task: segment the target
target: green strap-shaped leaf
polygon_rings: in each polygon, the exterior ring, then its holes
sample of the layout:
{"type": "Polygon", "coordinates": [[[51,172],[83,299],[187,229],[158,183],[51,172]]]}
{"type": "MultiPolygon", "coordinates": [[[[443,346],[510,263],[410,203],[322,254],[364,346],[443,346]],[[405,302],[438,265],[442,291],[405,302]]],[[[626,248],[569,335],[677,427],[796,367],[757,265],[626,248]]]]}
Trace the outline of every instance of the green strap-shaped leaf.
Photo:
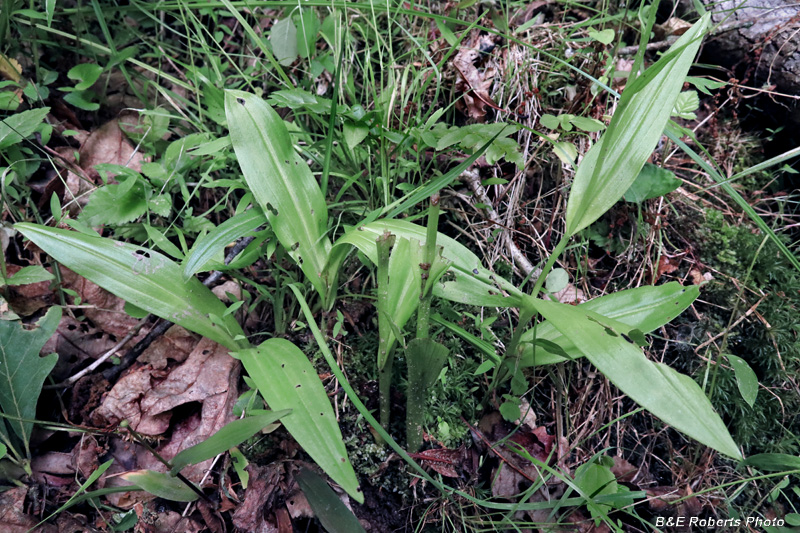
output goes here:
{"type": "MultiPolygon", "coordinates": [[[[482,267],[479,258],[467,248],[448,236],[438,233],[436,240],[437,246],[442,246],[442,257],[451,262],[449,274],[444,276],[442,281],[435,284],[433,290],[435,296],[466,304],[485,306],[510,307],[521,305],[523,295],[517,288],[503,278],[482,267]],[[451,274],[454,279],[446,279],[451,274]]],[[[403,220],[380,220],[348,230],[335,244],[330,259],[329,269],[336,269],[353,245],[373,262],[377,262],[377,251],[375,245],[375,239],[386,231],[400,238],[425,242],[427,228],[403,220]]]]}
{"type": "Polygon", "coordinates": [[[223,317],[227,308],[212,292],[195,278],[183,282],[181,267],[165,256],[153,250],[101,237],[95,237],[75,232],[26,223],[16,224],[16,229],[56,260],[70,269],[130,303],[155,315],[176,323],[189,330],[204,336],[230,349],[237,349],[241,346],[233,338],[244,334],[232,315],[222,318],[225,329],[213,322],[209,316],[223,317]]]}
{"type": "Polygon", "coordinates": [[[224,222],[204,236],[197,240],[185,262],[183,272],[184,280],[188,280],[196,273],[202,270],[204,266],[214,255],[230,243],[239,238],[247,235],[266,222],[265,216],[260,209],[253,208],[234,216],[224,222]]]}
{"type": "Polygon", "coordinates": [[[170,474],[174,476],[187,465],[196,464],[216,456],[240,444],[270,424],[291,412],[289,409],[281,411],[275,411],[232,421],[205,440],[178,453],[171,461],[172,467],[170,474]]]}
{"type": "MultiPolygon", "coordinates": [[[[699,295],[699,287],[693,285],[685,287],[677,282],[671,282],[660,286],[645,286],[621,291],[600,297],[581,304],[579,308],[588,310],[623,323],[644,333],[650,332],[668,323],[682,313],[699,295]]],[[[582,357],[582,352],[578,350],[572,340],[563,334],[549,321],[545,321],[523,333],[522,342],[532,343],[535,331],[536,339],[550,341],[559,345],[571,359],[582,357]]],[[[521,366],[525,367],[563,362],[564,358],[540,347],[527,344],[523,351],[521,366]]]]}
{"type": "Polygon", "coordinates": [[[449,354],[447,347],[430,338],[418,338],[410,341],[405,352],[408,366],[408,379],[406,425],[407,431],[407,444],[409,452],[417,452],[423,443],[423,428],[425,408],[427,401],[430,396],[429,390],[439,375],[446,361],[449,354]]]}
{"type": "Polygon", "coordinates": [[[300,349],[286,339],[274,338],[264,342],[257,347],[239,351],[237,355],[272,410],[291,409],[291,413],[280,420],[298,443],[326,473],[352,497],[363,504],[363,499],[354,470],[350,462],[334,412],[325,390],[314,368],[300,349]]]}
{"type": "Polygon", "coordinates": [[[741,454],[724,424],[697,383],[690,378],[663,364],[651,362],[640,349],[621,335],[612,335],[602,324],[604,317],[579,306],[574,306],[530,298],[529,303],[564,335],[570,338],[578,350],[619,389],[651,413],[676,429],[729,457],[740,459],[741,454]]]}
{"type": "Polygon", "coordinates": [[[301,268],[323,299],[327,299],[331,286],[335,281],[326,279],[323,271],[332,245],[327,236],[327,207],[318,184],[305,161],[295,152],[290,134],[281,117],[262,99],[246,92],[229,90],[225,92],[225,108],[234,150],[248,186],[265,213],[278,239],[301,268]]]}
{"type": "Polygon", "coordinates": [[[181,502],[189,502],[197,500],[199,495],[182,481],[165,473],[157,472],[149,470],[140,470],[122,474],[120,477],[131,483],[137,488],[145,491],[156,496],[167,500],[181,502]]]}
{"type": "Polygon", "coordinates": [[[317,474],[303,467],[297,475],[296,479],[307,499],[312,509],[324,528],[330,533],[366,533],[358,520],[325,481],[317,474]]]}
{"type": "Polygon", "coordinates": [[[706,15],[679,39],[666,54],[625,89],[606,133],[586,154],[575,175],[566,211],[566,233],[571,236],[591,224],[616,203],[629,188],[656,146],[662,134],[708,25],[710,15],[706,15]]]}
{"type": "Polygon", "coordinates": [[[15,418],[6,421],[23,443],[26,455],[30,457],[29,442],[33,423],[18,419],[35,419],[37,402],[45,379],[59,359],[55,353],[41,358],[38,353],[55,331],[61,318],[61,307],[51,307],[45,316],[40,320],[37,329],[26,331],[19,322],[0,320],[0,407],[5,414],[15,418]]]}

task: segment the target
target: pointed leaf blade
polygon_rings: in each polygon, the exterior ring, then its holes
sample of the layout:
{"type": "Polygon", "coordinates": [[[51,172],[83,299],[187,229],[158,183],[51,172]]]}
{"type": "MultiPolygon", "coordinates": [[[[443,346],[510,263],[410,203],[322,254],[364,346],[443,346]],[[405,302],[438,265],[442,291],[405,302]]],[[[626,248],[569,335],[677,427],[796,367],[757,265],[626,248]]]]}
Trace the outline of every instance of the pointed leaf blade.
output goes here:
{"type": "Polygon", "coordinates": [[[0,320],[0,407],[5,414],[15,418],[6,421],[22,441],[29,456],[28,447],[33,423],[17,419],[35,419],[36,407],[44,381],[59,359],[55,353],[41,358],[38,353],[55,331],[61,318],[61,307],[52,307],[40,321],[36,329],[28,331],[24,330],[19,322],[0,320]]]}
{"type": "Polygon", "coordinates": [[[651,413],[676,429],[729,457],[741,460],[741,454],[726,427],[699,386],[690,378],[663,364],[650,362],[641,350],[620,335],[611,335],[601,324],[604,317],[581,308],[555,302],[531,299],[529,303],[562,333],[573,341],[577,349],[601,372],[623,392],[651,413]]]}
{"type": "Polygon", "coordinates": [[[75,232],[26,223],[16,224],[16,229],[59,262],[77,273],[130,303],[155,315],[178,324],[187,329],[204,336],[230,349],[240,348],[234,337],[244,334],[232,315],[224,317],[226,307],[210,290],[194,278],[184,283],[180,266],[165,256],[153,250],[101,237],[95,237],[75,232]],[[225,330],[210,319],[209,314],[224,318],[225,330]]]}
{"type": "Polygon", "coordinates": [[[324,300],[329,290],[329,282],[323,278],[323,271],[331,246],[327,234],[327,207],[318,184],[305,161],[295,152],[289,132],[280,116],[262,99],[246,92],[227,90],[225,94],[225,108],[233,147],[245,179],[256,200],[262,208],[280,242],[298,264],[324,300]]]}
{"type": "Polygon", "coordinates": [[[297,346],[284,339],[274,338],[266,341],[257,347],[239,351],[237,355],[270,407],[274,411],[291,409],[291,413],[280,420],[298,443],[327,474],[357,501],[363,502],[363,495],[360,491],[355,473],[349,459],[334,412],[325,390],[315,370],[303,352],[297,346]]]}

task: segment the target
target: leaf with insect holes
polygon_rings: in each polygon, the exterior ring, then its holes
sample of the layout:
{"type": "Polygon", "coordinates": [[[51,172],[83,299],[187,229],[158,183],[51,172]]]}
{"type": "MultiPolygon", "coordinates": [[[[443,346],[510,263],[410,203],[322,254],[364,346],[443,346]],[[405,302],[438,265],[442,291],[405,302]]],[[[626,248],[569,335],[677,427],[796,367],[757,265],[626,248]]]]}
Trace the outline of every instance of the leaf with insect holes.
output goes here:
{"type": "Polygon", "coordinates": [[[648,360],[641,349],[628,340],[625,335],[613,333],[605,324],[610,320],[581,306],[575,306],[529,298],[528,303],[565,336],[571,339],[576,348],[605,376],[624,393],[655,416],[685,434],[731,458],[741,459],[741,453],[721,419],[698,384],[691,378],[678,372],[666,365],[648,360]]]}
{"type": "Polygon", "coordinates": [[[61,307],[51,307],[33,330],[24,330],[20,322],[0,320],[0,407],[4,414],[18,419],[0,420],[0,432],[5,433],[5,424],[8,424],[21,441],[25,449],[26,456],[30,457],[29,443],[33,425],[31,421],[36,418],[36,406],[45,380],[59,358],[55,353],[41,358],[39,352],[55,331],[61,318],[61,307]]]}
{"type": "Polygon", "coordinates": [[[630,187],[661,138],[681,89],[688,70],[692,64],[708,25],[710,15],[706,14],[688,31],[678,39],[669,51],[625,89],[607,130],[597,143],[587,152],[576,172],[570,193],[566,211],[566,234],[570,236],[587,227],[613,206],[630,187]]]}
{"type": "Polygon", "coordinates": [[[257,347],[241,350],[235,354],[240,360],[270,408],[276,411],[290,409],[292,413],[281,418],[281,422],[305,451],[320,467],[354,499],[363,504],[363,495],[360,491],[355,473],[349,459],[335,415],[326,391],[315,370],[304,353],[295,345],[285,339],[273,338],[265,341],[257,347]]]}
{"type": "MultiPolygon", "coordinates": [[[[580,304],[579,308],[588,310],[645,333],[649,333],[669,322],[689,307],[699,295],[699,288],[693,285],[685,287],[677,282],[671,282],[660,286],[647,286],[615,292],[580,304]]],[[[526,343],[520,363],[523,367],[552,364],[565,361],[564,357],[560,356],[551,350],[530,345],[534,338],[538,341],[550,341],[561,347],[571,360],[583,356],[570,339],[562,334],[550,323],[545,321],[532,328],[525,331],[522,336],[522,342],[526,343]]]]}
{"type": "Polygon", "coordinates": [[[225,110],[231,128],[230,135],[235,152],[246,182],[256,200],[262,208],[279,241],[297,263],[325,302],[334,288],[336,271],[331,274],[331,280],[326,277],[324,269],[331,247],[327,234],[328,210],[321,191],[307,163],[295,152],[289,132],[282,118],[262,99],[246,92],[227,90],[225,94],[225,110]]]}
{"type": "Polygon", "coordinates": [[[105,238],[27,223],[19,223],[14,227],[22,234],[63,265],[126,301],[157,316],[176,323],[189,330],[204,336],[230,349],[238,349],[239,345],[235,337],[244,336],[241,328],[232,315],[225,316],[226,306],[195,277],[184,283],[180,266],[162,254],[150,249],[105,238]],[[222,326],[213,320],[211,316],[221,317],[222,326]]]}

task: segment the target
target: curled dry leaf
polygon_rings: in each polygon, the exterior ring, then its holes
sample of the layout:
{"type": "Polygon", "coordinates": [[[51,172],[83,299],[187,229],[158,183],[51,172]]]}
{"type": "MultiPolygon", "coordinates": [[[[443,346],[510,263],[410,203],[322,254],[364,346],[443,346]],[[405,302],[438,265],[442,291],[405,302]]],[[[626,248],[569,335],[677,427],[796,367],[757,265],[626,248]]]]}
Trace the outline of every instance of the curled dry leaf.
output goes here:
{"type": "Polygon", "coordinates": [[[495,44],[491,36],[474,33],[469,45],[461,48],[453,61],[453,65],[458,73],[458,81],[456,85],[456,90],[464,92],[463,104],[466,108],[466,114],[476,120],[480,121],[486,116],[486,106],[501,110],[492,100],[489,93],[496,70],[490,67],[481,72],[476,65],[481,58],[481,54],[487,54],[494,48],[495,44]]]}

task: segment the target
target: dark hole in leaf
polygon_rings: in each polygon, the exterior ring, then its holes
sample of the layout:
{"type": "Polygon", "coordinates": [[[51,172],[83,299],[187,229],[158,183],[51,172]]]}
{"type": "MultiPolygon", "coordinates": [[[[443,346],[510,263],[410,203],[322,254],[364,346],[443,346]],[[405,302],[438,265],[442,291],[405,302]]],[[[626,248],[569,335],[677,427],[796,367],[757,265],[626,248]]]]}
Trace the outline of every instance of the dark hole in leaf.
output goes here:
{"type": "Polygon", "coordinates": [[[624,338],[623,339],[632,344],[635,342],[627,335],[623,333],[623,334],[620,335],[624,338]]]}
{"type": "Polygon", "coordinates": [[[279,214],[278,212],[271,203],[267,203],[266,207],[269,212],[275,216],[278,216],[279,214]]]}
{"type": "Polygon", "coordinates": [[[202,355],[207,355],[209,352],[209,350],[203,350],[202,355]]]}
{"type": "Polygon", "coordinates": [[[286,165],[290,164],[289,160],[285,160],[285,164],[288,164],[286,165]]]}
{"type": "Polygon", "coordinates": [[[476,267],[476,269],[473,269],[473,274],[477,275],[478,273],[479,275],[479,271],[476,267]]]}
{"type": "Polygon", "coordinates": [[[140,249],[134,252],[135,255],[143,257],[149,259],[151,257],[148,251],[140,249]]]}
{"type": "Polygon", "coordinates": [[[299,385],[296,385],[296,388],[301,388],[301,384],[297,384],[299,385]]]}
{"type": "Polygon", "coordinates": [[[236,99],[238,103],[244,106],[245,104],[245,100],[243,98],[239,97],[236,98],[238,99],[236,99]]]}
{"type": "Polygon", "coordinates": [[[281,368],[285,368],[285,364],[281,364],[281,368]]]}
{"type": "Polygon", "coordinates": [[[295,242],[291,247],[291,251],[296,251],[299,247],[299,242],[295,242]]]}

